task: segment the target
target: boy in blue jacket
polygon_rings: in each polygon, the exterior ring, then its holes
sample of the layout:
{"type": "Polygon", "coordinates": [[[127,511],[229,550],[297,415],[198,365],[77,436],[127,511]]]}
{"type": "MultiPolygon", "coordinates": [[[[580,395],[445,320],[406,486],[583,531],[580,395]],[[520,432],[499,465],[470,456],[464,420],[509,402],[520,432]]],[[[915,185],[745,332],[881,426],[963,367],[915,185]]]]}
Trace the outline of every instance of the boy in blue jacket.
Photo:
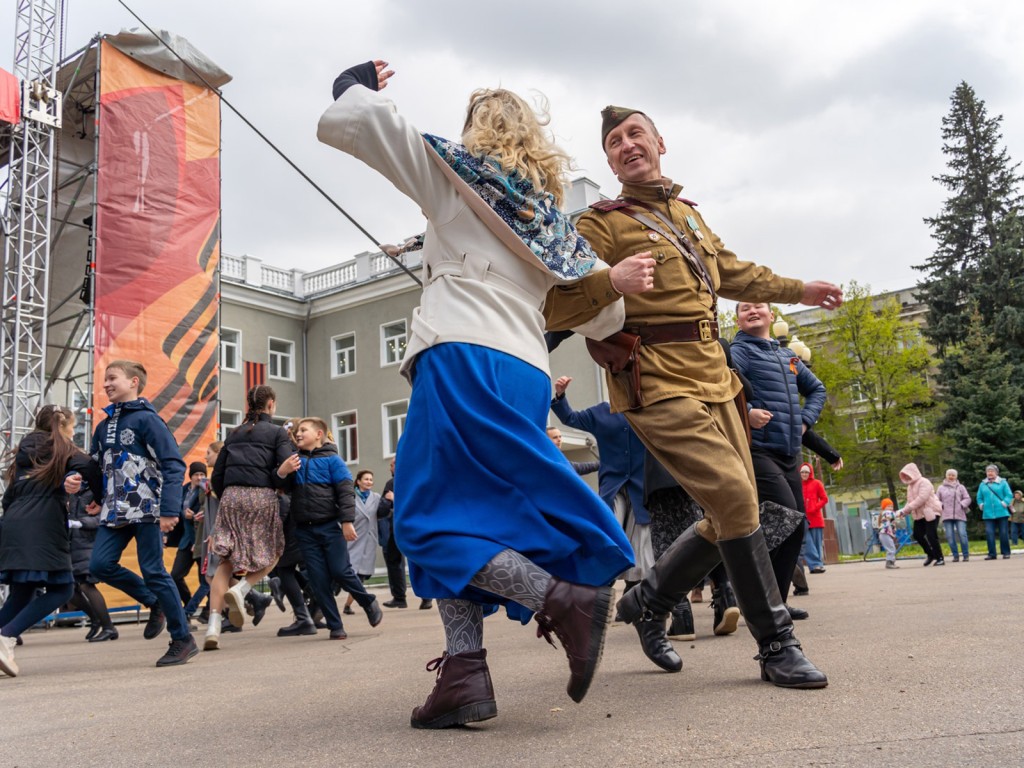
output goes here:
{"type": "MultiPolygon", "coordinates": [[[[178,591],[163,563],[163,534],[173,529],[178,522],[181,508],[181,493],[185,467],[173,435],[147,399],[139,397],[145,386],[147,374],[143,365],[137,361],[117,360],[107,366],[103,386],[111,404],[104,409],[108,417],[95,428],[90,451],[104,473],[104,492],[100,520],[90,564],[90,572],[98,579],[122,591],[151,610],[143,634],[146,639],[153,639],[167,626],[171,636],[168,650],[155,664],[160,667],[184,664],[199,651],[190,633],[178,591]],[[135,540],[142,578],[120,565],[120,557],[131,539],[135,540]]],[[[76,493],[81,479],[71,475],[65,482],[65,491],[76,493]]]]}
{"type": "Polygon", "coordinates": [[[295,437],[299,452],[286,459],[278,469],[278,476],[289,480],[291,499],[290,515],[295,525],[295,535],[303,554],[311,587],[330,630],[330,640],[347,639],[332,587],[332,580],[352,595],[366,613],[371,627],[376,627],[382,619],[382,611],[376,597],[368,593],[351,565],[347,542],[356,540],[354,488],[352,477],[333,444],[324,442],[328,427],[321,418],[307,417],[299,421],[295,437]]]}

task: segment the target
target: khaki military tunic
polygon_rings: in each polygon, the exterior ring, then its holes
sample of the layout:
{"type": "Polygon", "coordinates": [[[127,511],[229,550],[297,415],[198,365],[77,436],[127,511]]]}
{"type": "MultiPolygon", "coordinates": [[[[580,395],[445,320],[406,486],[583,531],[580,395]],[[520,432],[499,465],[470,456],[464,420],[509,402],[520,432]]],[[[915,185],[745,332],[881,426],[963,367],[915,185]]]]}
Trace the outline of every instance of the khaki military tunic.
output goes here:
{"type": "MultiPolygon", "coordinates": [[[[732,401],[741,388],[738,378],[728,369],[722,347],[717,341],[642,345],[640,355],[644,407],[625,414],[639,437],[705,511],[706,518],[697,527],[709,541],[747,536],[758,526],[756,486],[744,429],[732,401]]],[[[588,211],[579,221],[576,228],[588,239],[599,257],[613,266],[627,257],[648,250],[656,260],[653,289],[642,294],[625,296],[626,326],[714,320],[713,296],[676,248],[655,232],[620,211],[588,211]]],[[[719,297],[752,302],[798,303],[804,290],[802,281],[777,276],[768,268],[739,260],[710,228],[692,204],[677,199],[682,188],[666,179],[655,185],[624,185],[621,195],[653,204],[685,234],[703,260],[719,297]]],[[[588,277],[576,284],[556,287],[549,293],[545,311],[549,330],[567,329],[589,318],[599,306],[597,286],[587,286],[588,277]]],[[[627,411],[625,390],[609,376],[608,381],[612,411],[627,411]]]]}

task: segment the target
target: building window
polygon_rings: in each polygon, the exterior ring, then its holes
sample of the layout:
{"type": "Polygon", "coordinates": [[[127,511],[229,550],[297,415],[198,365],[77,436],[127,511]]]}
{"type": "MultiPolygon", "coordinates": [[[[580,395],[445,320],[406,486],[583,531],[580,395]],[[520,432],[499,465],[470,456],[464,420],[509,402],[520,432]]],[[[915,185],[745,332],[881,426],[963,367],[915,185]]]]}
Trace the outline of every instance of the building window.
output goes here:
{"type": "Polygon", "coordinates": [[[268,341],[268,366],[267,375],[271,378],[294,381],[294,342],[270,337],[268,341]]]}
{"type": "Polygon", "coordinates": [[[407,343],[407,325],[406,320],[402,319],[381,326],[381,367],[401,362],[404,355],[407,343]]]}
{"type": "Polygon", "coordinates": [[[358,445],[357,414],[355,411],[332,414],[333,431],[339,454],[343,461],[347,463],[354,463],[358,461],[358,445]]]}
{"type": "Polygon", "coordinates": [[[403,400],[382,405],[384,458],[389,458],[395,455],[397,448],[398,442],[403,432],[408,408],[408,400],[403,400]]]}
{"type": "Polygon", "coordinates": [[[875,395],[875,388],[873,382],[868,382],[863,384],[858,380],[854,380],[850,386],[850,391],[851,403],[863,403],[873,400],[875,395]]]}
{"type": "Polygon", "coordinates": [[[878,438],[877,435],[877,425],[875,419],[869,417],[865,418],[854,418],[855,437],[858,443],[863,443],[876,442],[878,438]]]}
{"type": "Polygon", "coordinates": [[[225,440],[232,431],[242,423],[242,413],[238,411],[221,409],[220,414],[220,440],[225,440]]]}
{"type": "Polygon", "coordinates": [[[332,378],[350,375],[356,372],[356,347],[355,334],[351,333],[332,338],[332,378]]]}
{"type": "Polygon", "coordinates": [[[241,372],[241,332],[237,330],[225,328],[221,328],[220,333],[221,355],[221,371],[241,372]]]}

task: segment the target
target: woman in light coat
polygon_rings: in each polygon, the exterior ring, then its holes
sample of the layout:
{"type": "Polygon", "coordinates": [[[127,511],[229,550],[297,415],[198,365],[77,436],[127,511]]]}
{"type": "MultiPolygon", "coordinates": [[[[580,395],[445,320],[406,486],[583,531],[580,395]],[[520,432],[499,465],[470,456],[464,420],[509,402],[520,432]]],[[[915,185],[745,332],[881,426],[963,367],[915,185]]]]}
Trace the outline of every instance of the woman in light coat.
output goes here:
{"type": "Polygon", "coordinates": [[[913,521],[913,537],[922,548],[926,556],[924,566],[945,564],[937,534],[938,521],[942,508],[931,481],[924,477],[915,463],[909,463],[900,470],[899,476],[901,481],[907,485],[907,501],[904,507],[895,514],[902,515],[911,514],[913,521]]]}
{"type": "Polygon", "coordinates": [[[542,311],[549,290],[591,277],[582,285],[600,314],[579,331],[598,340],[622,329],[624,310],[620,296],[653,288],[654,263],[649,253],[638,254],[608,270],[560,209],[568,160],[543,129],[546,119],[515,94],[502,89],[477,91],[471,95],[459,143],[419,132],[380,92],[394,74],[381,59],[346,69],[334,83],[335,102],[319,120],[318,139],[371,165],[421,208],[428,222],[422,242],[422,305],[414,313],[401,371],[413,383],[408,415],[398,449],[395,494],[404,501],[394,515],[394,537],[409,563],[411,581],[418,596],[438,599],[447,650],[427,667],[436,673],[435,687],[425,703],[412,711],[413,728],[444,728],[495,717],[496,707],[483,644],[482,617],[503,605],[509,617],[526,623],[534,615],[544,637],[558,636],[570,663],[569,696],[578,702],[586,695],[601,655],[612,603],[611,581],[634,563],[630,546],[609,508],[580,479],[545,434],[551,387],[542,311]]]}
{"type": "Polygon", "coordinates": [[[944,481],[935,492],[942,506],[941,518],[945,531],[947,542],[950,546],[953,562],[959,562],[961,552],[964,562],[969,561],[969,552],[966,525],[966,515],[971,503],[971,497],[965,486],[958,481],[958,474],[957,470],[950,468],[946,472],[944,481]]]}
{"type": "MultiPolygon", "coordinates": [[[[376,554],[379,540],[377,512],[381,499],[381,495],[373,491],[374,477],[372,471],[363,469],[358,472],[355,479],[355,519],[353,524],[356,532],[356,539],[348,542],[349,557],[353,568],[364,584],[375,572],[376,554]]],[[[354,613],[351,607],[354,598],[349,594],[344,609],[345,615],[354,613]]]]}

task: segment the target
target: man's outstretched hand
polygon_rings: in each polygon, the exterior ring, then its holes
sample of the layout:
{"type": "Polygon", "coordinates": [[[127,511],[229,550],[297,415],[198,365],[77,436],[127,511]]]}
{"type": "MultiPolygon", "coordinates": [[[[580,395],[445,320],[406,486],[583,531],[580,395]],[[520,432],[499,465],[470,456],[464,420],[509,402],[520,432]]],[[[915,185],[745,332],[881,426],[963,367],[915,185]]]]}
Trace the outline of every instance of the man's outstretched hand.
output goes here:
{"type": "Polygon", "coordinates": [[[825,281],[813,281],[804,283],[804,290],[800,302],[805,305],[821,307],[828,310],[834,310],[842,304],[843,294],[841,287],[825,281]]]}

